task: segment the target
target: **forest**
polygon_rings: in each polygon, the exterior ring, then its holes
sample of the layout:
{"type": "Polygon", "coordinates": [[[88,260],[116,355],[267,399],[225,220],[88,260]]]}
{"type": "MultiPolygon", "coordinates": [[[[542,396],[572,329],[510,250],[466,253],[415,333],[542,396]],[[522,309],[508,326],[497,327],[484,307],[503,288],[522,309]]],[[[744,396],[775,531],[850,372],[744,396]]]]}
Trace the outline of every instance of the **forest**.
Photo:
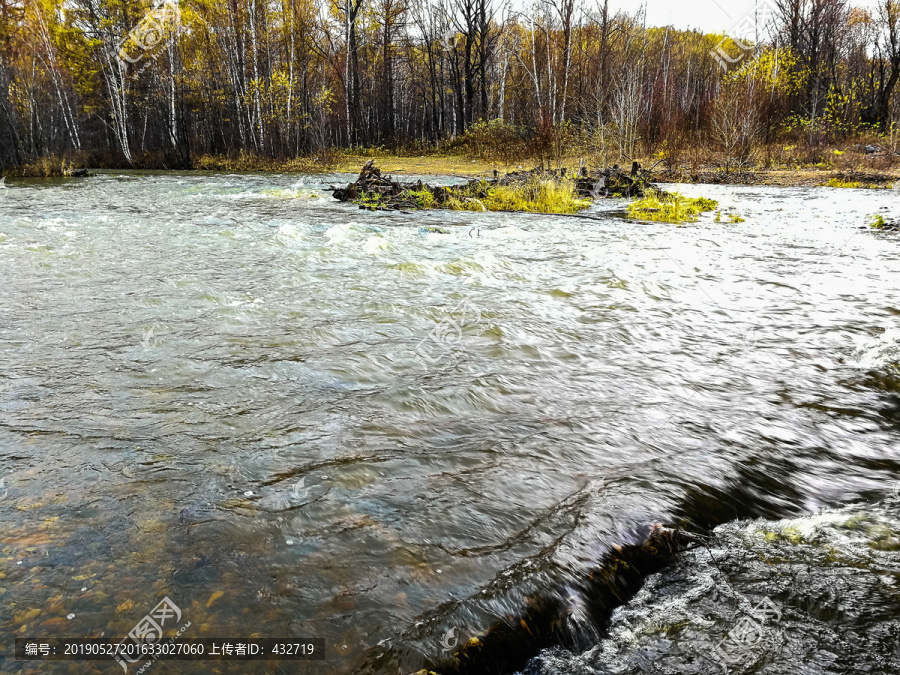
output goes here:
{"type": "Polygon", "coordinates": [[[61,159],[81,165],[129,168],[192,168],[213,157],[240,157],[274,160],[304,156],[326,164],[338,153],[368,148],[400,153],[463,152],[518,161],[577,153],[605,158],[660,157],[672,166],[702,152],[713,152],[726,167],[780,159],[787,148],[811,160],[835,144],[874,143],[896,151],[900,111],[900,0],[881,0],[869,10],[844,0],[763,0],[726,35],[647,25],[644,10],[612,11],[607,0],[542,0],[520,7],[497,0],[159,0],[153,4],[132,0],[0,0],[0,167],[61,159]]]}

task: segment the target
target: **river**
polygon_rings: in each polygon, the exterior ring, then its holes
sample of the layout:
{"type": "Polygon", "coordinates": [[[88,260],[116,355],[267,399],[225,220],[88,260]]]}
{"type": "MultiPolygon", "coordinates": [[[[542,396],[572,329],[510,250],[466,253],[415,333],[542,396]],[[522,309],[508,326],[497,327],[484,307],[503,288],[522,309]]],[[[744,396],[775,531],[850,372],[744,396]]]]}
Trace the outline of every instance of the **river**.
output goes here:
{"type": "MultiPolygon", "coordinates": [[[[859,537],[883,558],[827,618],[776,573],[752,599],[771,598],[784,625],[808,627],[810,645],[837,655],[820,671],[899,672],[900,655],[884,642],[850,644],[812,626],[854,616],[862,634],[900,620],[900,501],[900,233],[863,230],[871,214],[900,215],[898,191],[676,185],[686,195],[711,197],[746,219],[743,223],[714,222],[712,214],[685,226],[627,222],[614,200],[591,208],[596,220],[493,213],[373,213],[335,202],[321,188],[346,176],[245,175],[106,172],[88,179],[8,181],[0,201],[0,672],[122,672],[115,663],[26,662],[12,659],[12,638],[125,636],[164,596],[179,606],[189,636],[322,638],[325,659],[308,663],[160,661],[153,673],[406,673],[432,666],[497,620],[523,611],[535,594],[555,593],[652,522],[720,532],[725,553],[746,547],[747,528],[814,527],[826,513],[861,510],[878,528],[859,537]]],[[[660,595],[688,594],[684,580],[708,564],[698,548],[659,574],[596,635],[607,641],[559,652],[542,644],[496,671],[577,672],[643,672],[658,672],[633,659],[616,671],[604,657],[629,611],[649,621],[660,595]]],[[[669,672],[715,672],[715,664],[691,670],[687,638],[669,637],[669,672]]],[[[836,562],[793,547],[798,563],[821,570],[836,562]]],[[[736,617],[704,623],[710,635],[736,617]]],[[[757,643],[755,657],[776,652],[757,643]]]]}

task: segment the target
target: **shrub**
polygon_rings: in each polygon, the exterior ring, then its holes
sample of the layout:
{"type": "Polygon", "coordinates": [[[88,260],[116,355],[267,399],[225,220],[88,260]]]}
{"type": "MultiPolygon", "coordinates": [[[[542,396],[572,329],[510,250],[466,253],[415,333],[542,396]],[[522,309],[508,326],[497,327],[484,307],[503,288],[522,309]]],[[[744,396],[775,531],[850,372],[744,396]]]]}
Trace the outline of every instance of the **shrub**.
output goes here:
{"type": "Polygon", "coordinates": [[[530,135],[526,129],[494,119],[489,121],[480,121],[471,126],[466,132],[450,141],[444,149],[449,152],[456,152],[460,151],[472,158],[503,161],[509,164],[533,156],[528,141],[530,135]]]}

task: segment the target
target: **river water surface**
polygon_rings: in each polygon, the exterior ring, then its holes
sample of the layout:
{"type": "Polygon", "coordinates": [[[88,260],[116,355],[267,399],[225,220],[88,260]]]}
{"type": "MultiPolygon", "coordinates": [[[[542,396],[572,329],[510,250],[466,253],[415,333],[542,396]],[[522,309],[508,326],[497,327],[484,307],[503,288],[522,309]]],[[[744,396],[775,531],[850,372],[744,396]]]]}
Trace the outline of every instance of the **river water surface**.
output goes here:
{"type": "MultiPolygon", "coordinates": [[[[717,199],[747,220],[736,224],[705,219],[684,227],[626,222],[616,201],[591,208],[596,220],[513,214],[365,212],[336,202],[318,189],[347,176],[125,174],[113,172],[86,179],[8,182],[0,202],[0,672],[122,672],[115,663],[28,663],[11,658],[15,637],[123,637],[165,595],[180,607],[191,637],[317,637],[326,641],[325,660],[310,663],[158,662],[153,672],[289,673],[410,672],[429,667],[500,618],[522,612],[533,598],[578,579],[615,546],[635,541],[647,523],[684,524],[699,532],[738,519],[815,521],[814,513],[853,504],[875,524],[860,536],[882,555],[865,593],[845,599],[845,613],[822,614],[771,579],[765,593],[799,626],[855,620],[877,607],[879,626],[900,622],[900,451],[900,234],[860,230],[871,214],[900,217],[900,192],[886,191],[680,186],[683,192],[717,199]]],[[[828,649],[877,673],[900,665],[888,647],[839,650],[831,633],[811,631],[813,651],[828,649]]],[[[608,671],[599,646],[578,663],[583,672],[655,672],[642,660],[608,671]]],[[[527,667],[536,672],[575,672],[570,653],[549,652],[527,667]]],[[[689,670],[687,635],[665,672],[715,672],[716,665],[689,670]]],[[[646,590],[680,589],[677,569],[654,578],[646,590]]],[[[797,554],[813,580],[829,561],[797,554]]],[[[622,635],[622,612],[614,616],[612,638],[622,635]]],[[[730,549],[750,545],[731,529],[730,549]]]]}

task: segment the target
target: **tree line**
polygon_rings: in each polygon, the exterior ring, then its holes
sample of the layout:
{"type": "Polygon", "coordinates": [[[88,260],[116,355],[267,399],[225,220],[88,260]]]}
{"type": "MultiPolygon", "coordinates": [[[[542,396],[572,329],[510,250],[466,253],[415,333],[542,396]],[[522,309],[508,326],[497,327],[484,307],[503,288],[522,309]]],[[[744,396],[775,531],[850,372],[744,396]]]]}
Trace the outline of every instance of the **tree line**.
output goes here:
{"type": "Polygon", "coordinates": [[[522,154],[550,152],[552,144],[587,143],[615,155],[660,154],[675,158],[697,143],[718,147],[729,161],[744,162],[756,145],[794,138],[812,145],[832,142],[865,129],[888,134],[900,119],[900,0],[881,0],[869,11],[846,0],[766,0],[729,36],[647,25],[644,11],[612,11],[607,0],[537,0],[523,8],[496,0],[158,0],[0,0],[0,164],[11,167],[41,156],[79,156],[96,165],[188,167],[199,156],[247,154],[273,158],[326,155],[336,148],[381,147],[425,152],[460,139],[518,149],[522,154]]]}

